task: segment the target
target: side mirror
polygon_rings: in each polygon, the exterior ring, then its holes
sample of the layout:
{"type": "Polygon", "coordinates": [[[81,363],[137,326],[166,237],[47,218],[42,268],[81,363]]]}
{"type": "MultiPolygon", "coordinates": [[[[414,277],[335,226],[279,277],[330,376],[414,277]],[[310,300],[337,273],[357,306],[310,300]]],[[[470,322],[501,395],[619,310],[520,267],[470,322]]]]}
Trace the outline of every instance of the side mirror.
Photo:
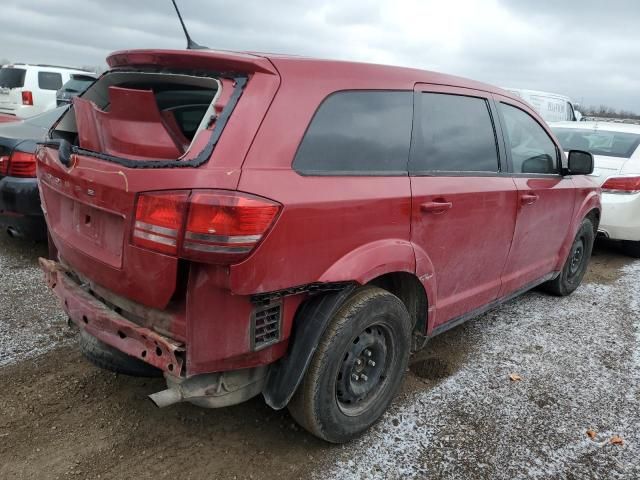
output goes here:
{"type": "Polygon", "coordinates": [[[594,162],[593,155],[589,152],[578,150],[570,150],[568,154],[568,165],[567,174],[574,175],[588,175],[594,172],[594,162]]]}

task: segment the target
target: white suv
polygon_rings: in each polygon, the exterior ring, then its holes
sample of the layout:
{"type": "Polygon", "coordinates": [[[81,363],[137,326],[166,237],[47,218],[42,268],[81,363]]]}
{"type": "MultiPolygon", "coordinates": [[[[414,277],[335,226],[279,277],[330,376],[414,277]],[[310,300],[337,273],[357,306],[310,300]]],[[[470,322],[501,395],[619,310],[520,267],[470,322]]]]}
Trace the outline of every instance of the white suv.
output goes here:
{"type": "Polygon", "coordinates": [[[70,79],[72,74],[87,74],[86,71],[64,67],[44,65],[13,64],[0,67],[0,113],[14,115],[24,119],[56,107],[56,92],[70,79]]]}

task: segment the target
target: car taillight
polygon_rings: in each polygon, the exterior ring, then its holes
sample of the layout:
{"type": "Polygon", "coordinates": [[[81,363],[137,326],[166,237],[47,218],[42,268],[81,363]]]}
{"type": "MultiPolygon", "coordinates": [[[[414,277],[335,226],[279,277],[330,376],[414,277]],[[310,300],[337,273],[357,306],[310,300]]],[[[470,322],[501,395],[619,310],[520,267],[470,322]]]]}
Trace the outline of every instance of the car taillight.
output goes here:
{"type": "Polygon", "coordinates": [[[31,106],[34,104],[33,101],[33,95],[31,91],[22,91],[22,104],[25,105],[31,106]]]}
{"type": "Polygon", "coordinates": [[[195,190],[191,192],[155,192],[139,194],[133,233],[133,244],[142,247],[200,262],[228,264],[239,261],[248,256],[271,226],[282,206],[270,200],[248,194],[228,191],[204,190],[195,190]]]}
{"type": "Polygon", "coordinates": [[[135,222],[133,230],[133,244],[168,254],[177,255],[179,237],[184,221],[184,213],[189,192],[160,192],[156,193],[142,194],[137,199],[135,222]]]}
{"type": "Polygon", "coordinates": [[[8,174],[9,158],[8,156],[0,156],[0,175],[4,176],[8,174]]]}
{"type": "Polygon", "coordinates": [[[13,151],[8,161],[7,176],[29,178],[36,177],[36,161],[35,154],[31,153],[13,151]]]}
{"type": "Polygon", "coordinates": [[[640,176],[630,176],[628,177],[613,177],[608,179],[602,186],[602,190],[608,193],[636,193],[640,192],[640,176]]]}

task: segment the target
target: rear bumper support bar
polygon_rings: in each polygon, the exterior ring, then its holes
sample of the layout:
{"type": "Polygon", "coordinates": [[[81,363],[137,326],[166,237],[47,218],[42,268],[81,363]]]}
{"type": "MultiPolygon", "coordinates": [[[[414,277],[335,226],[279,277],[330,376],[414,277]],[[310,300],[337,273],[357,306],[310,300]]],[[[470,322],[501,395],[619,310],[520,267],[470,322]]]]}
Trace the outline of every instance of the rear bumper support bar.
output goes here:
{"type": "Polygon", "coordinates": [[[112,310],[89,293],[71,279],[62,265],[54,261],[40,258],[39,262],[49,286],[59,299],[65,311],[69,317],[79,328],[83,329],[103,342],[129,355],[139,359],[156,367],[173,376],[183,376],[184,360],[184,345],[161,335],[148,328],[142,327],[128,320],[112,310]]]}

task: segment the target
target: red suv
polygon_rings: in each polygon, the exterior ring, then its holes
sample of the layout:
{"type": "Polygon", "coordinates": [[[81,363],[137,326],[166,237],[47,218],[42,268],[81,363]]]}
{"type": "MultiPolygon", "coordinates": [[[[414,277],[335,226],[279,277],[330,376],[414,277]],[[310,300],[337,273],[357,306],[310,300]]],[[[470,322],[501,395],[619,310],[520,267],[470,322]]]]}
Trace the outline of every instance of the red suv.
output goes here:
{"type": "Polygon", "coordinates": [[[159,407],[185,400],[208,408],[236,404],[261,393],[273,409],[288,407],[296,420],[312,433],[331,442],[344,442],[368,428],[383,414],[399,387],[411,350],[421,347],[427,339],[540,284],[556,295],[567,295],[579,286],[587,266],[600,216],[599,190],[585,175],[594,168],[591,154],[574,150],[566,157],[544,122],[528,105],[498,88],[446,75],[395,67],[291,57],[209,51],[152,51],[115,52],[107,59],[111,69],[95,82],[52,129],[38,153],[38,176],[43,207],[56,251],[54,260],[40,260],[47,277],[72,321],[81,328],[81,349],[98,365],[133,374],[163,372],[169,388],[150,396],[159,407]]]}

